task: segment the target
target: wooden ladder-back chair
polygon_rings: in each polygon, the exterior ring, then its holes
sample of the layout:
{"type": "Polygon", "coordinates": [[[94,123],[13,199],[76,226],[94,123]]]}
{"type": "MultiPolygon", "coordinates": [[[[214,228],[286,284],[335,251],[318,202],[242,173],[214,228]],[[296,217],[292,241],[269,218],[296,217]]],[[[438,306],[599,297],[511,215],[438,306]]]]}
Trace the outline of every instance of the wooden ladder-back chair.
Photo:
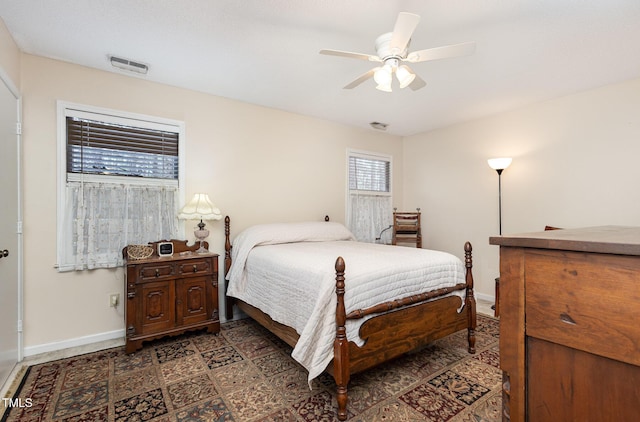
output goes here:
{"type": "Polygon", "coordinates": [[[420,208],[416,208],[416,212],[397,212],[394,207],[393,220],[392,245],[403,244],[413,244],[418,248],[422,248],[421,221],[421,217],[420,208]]]}

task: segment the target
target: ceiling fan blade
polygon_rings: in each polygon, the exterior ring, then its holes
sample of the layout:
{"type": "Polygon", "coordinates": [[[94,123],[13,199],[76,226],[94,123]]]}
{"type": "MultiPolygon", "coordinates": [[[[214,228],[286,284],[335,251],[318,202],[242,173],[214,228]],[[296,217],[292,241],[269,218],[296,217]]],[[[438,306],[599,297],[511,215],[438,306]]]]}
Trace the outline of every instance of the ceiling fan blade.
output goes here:
{"type": "Polygon", "coordinates": [[[377,62],[381,62],[381,59],[377,56],[360,53],[357,53],[337,50],[327,49],[323,49],[318,53],[325,55],[330,55],[357,59],[370,61],[377,62]]]}
{"type": "Polygon", "coordinates": [[[380,67],[377,67],[372,69],[361,75],[353,81],[345,86],[344,85],[344,89],[351,89],[356,87],[367,80],[373,77],[376,70],[380,69],[380,67]]]}
{"type": "Polygon", "coordinates": [[[422,50],[409,53],[405,61],[412,63],[455,57],[469,55],[474,53],[476,45],[475,42],[468,42],[457,44],[439,47],[422,50]]]}
{"type": "Polygon", "coordinates": [[[426,86],[426,82],[419,76],[416,74],[414,80],[408,86],[414,91],[416,91],[426,86]]]}
{"type": "Polygon", "coordinates": [[[398,55],[403,53],[403,52],[407,47],[412,35],[416,28],[420,20],[420,16],[415,14],[404,12],[400,12],[396,21],[389,46],[392,54],[398,55]]]}

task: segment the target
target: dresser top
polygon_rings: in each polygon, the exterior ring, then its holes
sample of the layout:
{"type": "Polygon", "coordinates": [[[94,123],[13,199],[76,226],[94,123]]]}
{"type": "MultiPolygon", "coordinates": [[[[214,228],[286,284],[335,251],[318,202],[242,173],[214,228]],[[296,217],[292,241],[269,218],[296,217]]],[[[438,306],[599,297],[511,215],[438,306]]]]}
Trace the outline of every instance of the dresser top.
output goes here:
{"type": "Polygon", "coordinates": [[[594,227],[544,231],[539,232],[507,235],[491,237],[488,242],[492,245],[532,248],[561,250],[628,255],[640,255],[640,227],[616,226],[599,226],[594,227]]]}

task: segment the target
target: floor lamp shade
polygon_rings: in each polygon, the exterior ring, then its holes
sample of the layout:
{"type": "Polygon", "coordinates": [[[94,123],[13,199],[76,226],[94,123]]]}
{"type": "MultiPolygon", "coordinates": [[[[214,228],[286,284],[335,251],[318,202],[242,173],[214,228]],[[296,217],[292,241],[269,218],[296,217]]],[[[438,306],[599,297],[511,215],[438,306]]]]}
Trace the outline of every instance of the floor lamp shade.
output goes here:
{"type": "Polygon", "coordinates": [[[503,157],[501,158],[494,158],[488,159],[488,165],[498,173],[498,188],[499,196],[498,200],[499,210],[499,234],[502,235],[501,198],[501,175],[504,169],[506,169],[512,163],[512,158],[503,157]]]}
{"type": "Polygon", "coordinates": [[[512,161],[512,158],[508,158],[502,157],[504,158],[494,158],[488,159],[488,163],[491,168],[497,171],[501,171],[507,168],[508,168],[512,161]]]}

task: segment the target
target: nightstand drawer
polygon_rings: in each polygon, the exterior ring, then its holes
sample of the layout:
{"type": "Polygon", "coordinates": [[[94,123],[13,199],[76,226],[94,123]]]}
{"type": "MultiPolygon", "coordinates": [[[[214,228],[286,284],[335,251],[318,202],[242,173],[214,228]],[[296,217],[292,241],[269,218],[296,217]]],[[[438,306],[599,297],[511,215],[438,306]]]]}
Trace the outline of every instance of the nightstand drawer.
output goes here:
{"type": "Polygon", "coordinates": [[[637,346],[640,342],[640,330],[637,326],[638,308],[640,301],[640,286],[637,281],[640,266],[637,259],[627,256],[572,252],[538,251],[527,254],[525,262],[526,283],[525,300],[527,312],[526,319],[526,335],[635,365],[640,365],[640,356],[637,352],[637,346]]]}
{"type": "Polygon", "coordinates": [[[207,258],[201,259],[191,259],[187,261],[180,262],[178,266],[178,273],[183,276],[194,275],[206,275],[212,273],[211,263],[211,259],[207,258]]]}
{"type": "Polygon", "coordinates": [[[169,263],[163,264],[153,264],[145,265],[140,267],[140,273],[139,280],[142,281],[154,280],[165,277],[175,276],[175,269],[174,265],[169,263]]]}

